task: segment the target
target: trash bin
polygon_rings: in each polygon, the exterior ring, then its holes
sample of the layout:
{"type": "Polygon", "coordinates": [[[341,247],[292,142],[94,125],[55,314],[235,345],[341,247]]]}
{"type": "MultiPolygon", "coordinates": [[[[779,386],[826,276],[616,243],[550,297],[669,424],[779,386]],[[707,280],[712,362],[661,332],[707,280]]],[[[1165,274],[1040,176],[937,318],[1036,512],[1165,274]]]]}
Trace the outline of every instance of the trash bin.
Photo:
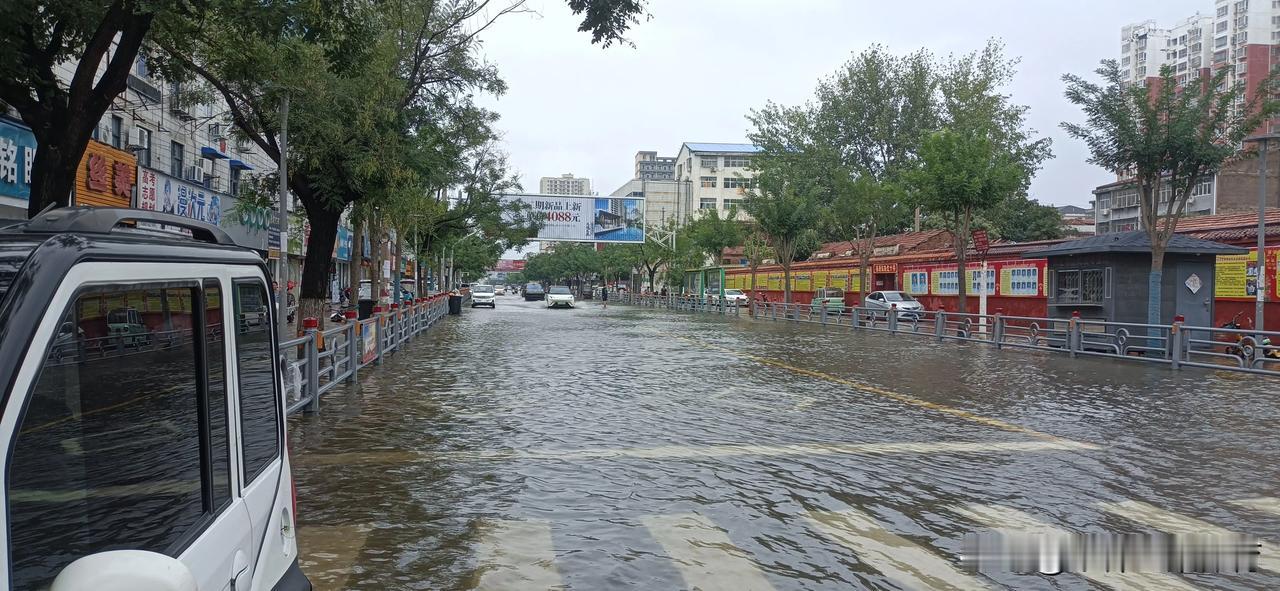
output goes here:
{"type": "Polygon", "coordinates": [[[358,303],[358,317],[361,321],[372,316],[376,301],[372,299],[361,299],[358,303]]]}
{"type": "Polygon", "coordinates": [[[448,302],[449,315],[460,315],[462,310],[462,295],[450,294],[448,302]]]}

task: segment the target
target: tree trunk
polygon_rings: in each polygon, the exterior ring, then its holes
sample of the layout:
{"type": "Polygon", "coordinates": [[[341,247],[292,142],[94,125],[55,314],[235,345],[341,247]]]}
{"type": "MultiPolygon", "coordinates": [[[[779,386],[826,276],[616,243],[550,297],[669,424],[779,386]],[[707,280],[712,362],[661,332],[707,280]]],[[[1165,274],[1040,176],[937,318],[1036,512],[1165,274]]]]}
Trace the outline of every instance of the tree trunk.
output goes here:
{"type": "Polygon", "coordinates": [[[384,255],[384,249],[381,242],[382,232],[375,214],[369,222],[370,239],[372,252],[371,257],[370,279],[371,285],[371,299],[378,305],[383,305],[382,295],[383,275],[382,270],[384,255]]]}
{"type": "Polygon", "coordinates": [[[969,234],[970,218],[971,213],[967,208],[958,216],[956,242],[955,249],[957,261],[958,281],[958,312],[967,313],[967,255],[967,242],[969,234]]]}
{"type": "Polygon", "coordinates": [[[396,239],[394,243],[394,247],[392,277],[393,284],[392,289],[392,301],[396,303],[402,303],[402,293],[401,282],[403,279],[401,268],[403,259],[403,254],[402,250],[403,246],[402,233],[396,229],[396,239]]]}
{"type": "Polygon", "coordinates": [[[1148,284],[1147,323],[1154,325],[1162,324],[1161,312],[1162,284],[1164,249],[1153,244],[1148,284]]]}
{"type": "Polygon", "coordinates": [[[310,317],[318,319],[322,330],[328,315],[329,270],[333,257],[333,251],[337,236],[337,229],[340,222],[341,212],[335,212],[322,205],[307,207],[307,216],[310,226],[310,236],[306,246],[301,281],[297,325],[301,331],[302,324],[301,319],[310,317]]]}
{"type": "Polygon", "coordinates": [[[358,308],[359,292],[363,259],[363,237],[364,235],[362,222],[357,222],[352,224],[353,242],[349,267],[349,282],[351,293],[349,300],[349,304],[358,308]]]}
{"type": "Polygon", "coordinates": [[[754,317],[756,313],[757,285],[756,270],[757,272],[758,266],[754,264],[751,268],[751,283],[749,303],[749,315],[754,317]]]}
{"type": "Polygon", "coordinates": [[[32,218],[50,204],[62,207],[70,206],[78,166],[97,121],[88,121],[88,115],[81,113],[68,114],[67,128],[66,134],[73,137],[53,137],[52,133],[37,134],[38,147],[29,174],[31,183],[27,217],[32,218]]]}
{"type": "Polygon", "coordinates": [[[789,261],[782,264],[784,276],[784,303],[788,304],[792,303],[791,279],[791,264],[789,261]]]}

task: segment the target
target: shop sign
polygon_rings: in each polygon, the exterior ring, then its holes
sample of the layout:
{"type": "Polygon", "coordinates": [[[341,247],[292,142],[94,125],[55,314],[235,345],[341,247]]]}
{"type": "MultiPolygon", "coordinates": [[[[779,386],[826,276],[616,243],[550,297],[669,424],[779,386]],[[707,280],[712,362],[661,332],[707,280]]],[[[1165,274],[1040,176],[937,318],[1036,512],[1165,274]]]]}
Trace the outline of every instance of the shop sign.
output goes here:
{"type": "Polygon", "coordinates": [[[112,147],[103,143],[92,140],[87,145],[76,173],[76,194],[75,201],[77,205],[130,208],[137,172],[137,160],[135,155],[112,147]]]}
{"type": "Polygon", "coordinates": [[[29,200],[31,180],[30,174],[33,164],[37,146],[36,140],[30,129],[25,126],[0,118],[0,196],[29,200]]]}
{"type": "Polygon", "coordinates": [[[348,228],[340,226],[337,232],[337,238],[335,242],[335,258],[340,261],[350,261],[352,254],[354,233],[348,228]]]}
{"type": "Polygon", "coordinates": [[[879,257],[888,256],[894,256],[899,254],[901,244],[893,244],[893,245],[877,247],[873,248],[873,256],[879,257]]]}
{"type": "Polygon", "coordinates": [[[872,265],[872,273],[878,274],[893,273],[897,272],[897,263],[876,263],[872,265]]]}

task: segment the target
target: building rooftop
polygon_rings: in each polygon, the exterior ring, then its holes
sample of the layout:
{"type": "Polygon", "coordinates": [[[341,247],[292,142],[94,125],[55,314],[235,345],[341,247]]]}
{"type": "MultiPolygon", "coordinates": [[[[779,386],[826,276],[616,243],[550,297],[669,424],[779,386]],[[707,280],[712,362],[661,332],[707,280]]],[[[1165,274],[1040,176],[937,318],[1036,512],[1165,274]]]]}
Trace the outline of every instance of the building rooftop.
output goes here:
{"type": "MultiPolygon", "coordinates": [[[[935,229],[918,232],[911,232],[889,235],[877,236],[874,243],[875,248],[898,246],[899,253],[905,253],[918,247],[922,244],[941,235],[949,234],[948,230],[935,229]]],[[[824,244],[809,257],[811,261],[822,258],[839,258],[844,257],[846,252],[857,249],[855,244],[849,241],[833,242],[824,244]]]]}
{"type": "MultiPolygon", "coordinates": [[[[1082,254],[1103,253],[1151,253],[1151,244],[1146,231],[1131,231],[1104,234],[1096,236],[1067,241],[1042,248],[1033,249],[1022,254],[1023,258],[1039,258],[1082,254]]],[[[1166,248],[1166,253],[1179,254],[1242,254],[1249,251],[1243,248],[1197,238],[1184,234],[1174,234],[1170,239],[1166,248]]]]}
{"type": "Polygon", "coordinates": [[[691,152],[710,152],[751,153],[757,153],[763,151],[760,147],[752,144],[732,143],[713,143],[691,142],[686,142],[682,145],[688,147],[691,152]]]}

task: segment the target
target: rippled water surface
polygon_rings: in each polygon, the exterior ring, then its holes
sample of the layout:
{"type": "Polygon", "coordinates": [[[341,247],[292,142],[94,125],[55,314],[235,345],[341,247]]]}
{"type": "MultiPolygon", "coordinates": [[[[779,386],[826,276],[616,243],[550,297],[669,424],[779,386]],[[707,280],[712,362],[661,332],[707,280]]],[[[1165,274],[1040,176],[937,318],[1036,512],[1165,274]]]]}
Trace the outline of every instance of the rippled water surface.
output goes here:
{"type": "MultiPolygon", "coordinates": [[[[957,568],[963,535],[1001,525],[1044,525],[1074,531],[1130,532],[1213,526],[1280,539],[1280,380],[1052,355],[814,326],[691,315],[586,302],[576,310],[548,310],[507,295],[494,310],[466,310],[359,377],[358,385],[329,395],[321,414],[294,418],[290,425],[304,568],[319,589],[722,589],[1099,588],[1102,582],[1075,575],[970,574],[957,568]]],[[[1129,578],[1128,588],[1280,589],[1280,574],[1129,578]]],[[[1268,545],[1261,566],[1280,567],[1268,545]]]]}

